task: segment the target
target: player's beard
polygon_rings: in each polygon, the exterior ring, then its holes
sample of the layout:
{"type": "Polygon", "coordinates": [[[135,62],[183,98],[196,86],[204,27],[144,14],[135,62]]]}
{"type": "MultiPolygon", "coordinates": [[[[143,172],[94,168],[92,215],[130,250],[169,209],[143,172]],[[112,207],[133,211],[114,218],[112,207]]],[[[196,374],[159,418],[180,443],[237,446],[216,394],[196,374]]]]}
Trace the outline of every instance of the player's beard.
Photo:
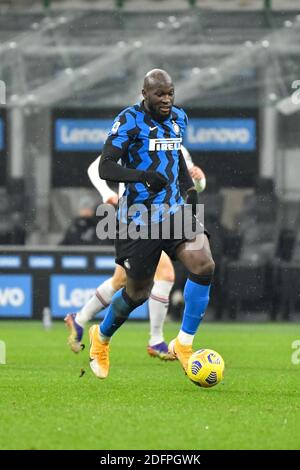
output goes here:
{"type": "Polygon", "coordinates": [[[166,120],[170,118],[172,106],[170,109],[170,112],[167,114],[161,114],[159,111],[159,106],[154,106],[149,103],[148,102],[148,106],[150,113],[154,120],[158,121],[156,122],[161,122],[166,120]]]}

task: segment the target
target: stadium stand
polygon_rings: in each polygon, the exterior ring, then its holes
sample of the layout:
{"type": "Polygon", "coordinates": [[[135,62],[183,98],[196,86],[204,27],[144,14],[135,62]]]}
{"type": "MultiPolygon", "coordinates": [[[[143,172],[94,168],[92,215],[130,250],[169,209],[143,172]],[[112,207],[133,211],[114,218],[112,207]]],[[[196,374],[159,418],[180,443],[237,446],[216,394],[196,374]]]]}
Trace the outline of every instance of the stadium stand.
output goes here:
{"type": "MultiPolygon", "coordinates": [[[[41,2],[2,1],[0,5],[0,76],[6,86],[7,140],[10,144],[9,157],[7,188],[5,192],[15,215],[15,222],[6,217],[5,202],[1,210],[1,241],[8,243],[13,224],[25,227],[27,243],[57,243],[77,211],[76,202],[84,192],[97,196],[81,179],[70,185],[70,179],[83,172],[78,160],[74,161],[71,178],[66,168],[67,154],[57,160],[65,184],[55,185],[53,179],[55,152],[53,112],[86,113],[91,111],[93,120],[100,112],[103,119],[111,119],[117,111],[138,100],[140,85],[145,72],[153,67],[167,68],[175,80],[177,102],[188,110],[191,119],[198,119],[203,109],[207,112],[205,119],[213,117],[213,112],[229,110],[229,118],[238,118],[255,111],[257,153],[250,158],[251,177],[239,188],[237,182],[245,176],[245,171],[237,171],[235,165],[239,161],[244,169],[245,154],[236,152],[237,160],[230,160],[222,167],[221,160],[230,157],[230,153],[204,152],[190,148],[196,163],[207,165],[207,188],[200,198],[205,205],[205,217],[217,263],[216,284],[218,295],[215,301],[216,316],[221,319],[230,308],[232,316],[251,302],[255,308],[268,308],[272,318],[280,317],[290,295],[292,304],[284,309],[286,318],[289,310],[297,309],[297,284],[289,281],[290,272],[298,267],[297,206],[299,202],[299,112],[287,117],[277,105],[291,94],[291,80],[300,77],[299,47],[300,32],[296,1],[275,2],[271,28],[263,13],[261,1],[248,2],[218,0],[198,1],[199,10],[191,9],[188,2],[172,1],[172,15],[168,12],[169,1],[124,1],[124,9],[116,9],[113,1],[51,2],[51,15],[41,2]],[[225,207],[235,206],[238,193],[223,192],[224,186],[239,189],[239,196],[243,203],[237,214],[230,221],[225,207]],[[218,162],[210,167],[209,161],[222,155],[218,162]],[[231,292],[225,300],[222,289],[231,292]],[[223,188],[222,176],[226,173],[227,178],[223,188]]],[[[95,156],[97,150],[84,154],[85,161],[95,156]]]]}

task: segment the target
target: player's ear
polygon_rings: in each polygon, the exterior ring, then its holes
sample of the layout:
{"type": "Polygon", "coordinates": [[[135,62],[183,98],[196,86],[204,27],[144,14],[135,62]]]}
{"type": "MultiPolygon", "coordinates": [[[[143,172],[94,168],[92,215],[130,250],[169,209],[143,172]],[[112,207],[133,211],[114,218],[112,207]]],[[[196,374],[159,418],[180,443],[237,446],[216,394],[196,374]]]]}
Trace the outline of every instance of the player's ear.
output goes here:
{"type": "Polygon", "coordinates": [[[144,88],[142,90],[142,94],[145,99],[146,97],[146,92],[144,88]]]}

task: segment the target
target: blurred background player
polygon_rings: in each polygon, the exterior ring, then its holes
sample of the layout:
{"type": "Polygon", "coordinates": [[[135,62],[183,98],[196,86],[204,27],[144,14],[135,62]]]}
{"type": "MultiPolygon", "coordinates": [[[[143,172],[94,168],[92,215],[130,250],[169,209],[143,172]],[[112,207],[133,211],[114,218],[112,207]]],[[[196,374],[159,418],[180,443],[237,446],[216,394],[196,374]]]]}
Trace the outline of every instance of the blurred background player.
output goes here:
{"type": "Polygon", "coordinates": [[[95,202],[93,198],[89,196],[82,196],[79,201],[79,209],[78,216],[72,221],[59,245],[94,245],[98,243],[98,240],[95,231],[96,218],[95,213],[95,202]]]}
{"type": "MultiPolygon", "coordinates": [[[[169,256],[162,252],[160,260],[155,273],[154,282],[149,299],[148,303],[150,326],[150,337],[147,349],[148,355],[165,360],[174,359],[168,352],[168,347],[164,339],[163,328],[164,323],[168,310],[170,293],[174,284],[175,276],[174,268],[169,256]]],[[[81,343],[86,323],[90,320],[98,313],[109,305],[114,294],[126,285],[126,273],[124,268],[120,265],[116,265],[114,275],[98,286],[95,293],[89,301],[84,305],[80,311],[75,314],[69,314],[65,319],[66,324],[70,331],[68,343],[72,351],[78,353],[82,347],[81,343]]],[[[119,195],[111,189],[105,181],[99,177],[99,168],[100,156],[88,167],[88,174],[91,181],[94,186],[100,194],[104,203],[108,203],[116,206],[119,198],[124,191],[124,184],[119,184],[119,195]]],[[[186,148],[182,146],[181,150],[188,168],[190,175],[193,179],[198,192],[202,192],[206,186],[206,179],[202,170],[193,163],[191,155],[186,148]]]]}

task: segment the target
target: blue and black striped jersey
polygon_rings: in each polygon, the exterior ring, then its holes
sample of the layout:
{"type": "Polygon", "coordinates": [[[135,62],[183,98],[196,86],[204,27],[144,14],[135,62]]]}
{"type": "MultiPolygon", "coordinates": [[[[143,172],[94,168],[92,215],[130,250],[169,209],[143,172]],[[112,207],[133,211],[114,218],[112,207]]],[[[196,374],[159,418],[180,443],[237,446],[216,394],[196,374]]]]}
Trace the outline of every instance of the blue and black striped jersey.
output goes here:
{"type": "Polygon", "coordinates": [[[122,111],[115,119],[104,147],[102,155],[106,155],[120,160],[122,165],[127,168],[146,171],[156,171],[167,178],[168,184],[158,193],[153,193],[142,182],[126,184],[123,196],[126,196],[128,206],[133,204],[156,205],[167,205],[174,210],[180,205],[184,204],[179,187],[179,163],[182,138],[187,125],[187,116],[182,109],[173,106],[170,117],[162,122],[155,121],[144,107],[142,102],[122,111]]]}

